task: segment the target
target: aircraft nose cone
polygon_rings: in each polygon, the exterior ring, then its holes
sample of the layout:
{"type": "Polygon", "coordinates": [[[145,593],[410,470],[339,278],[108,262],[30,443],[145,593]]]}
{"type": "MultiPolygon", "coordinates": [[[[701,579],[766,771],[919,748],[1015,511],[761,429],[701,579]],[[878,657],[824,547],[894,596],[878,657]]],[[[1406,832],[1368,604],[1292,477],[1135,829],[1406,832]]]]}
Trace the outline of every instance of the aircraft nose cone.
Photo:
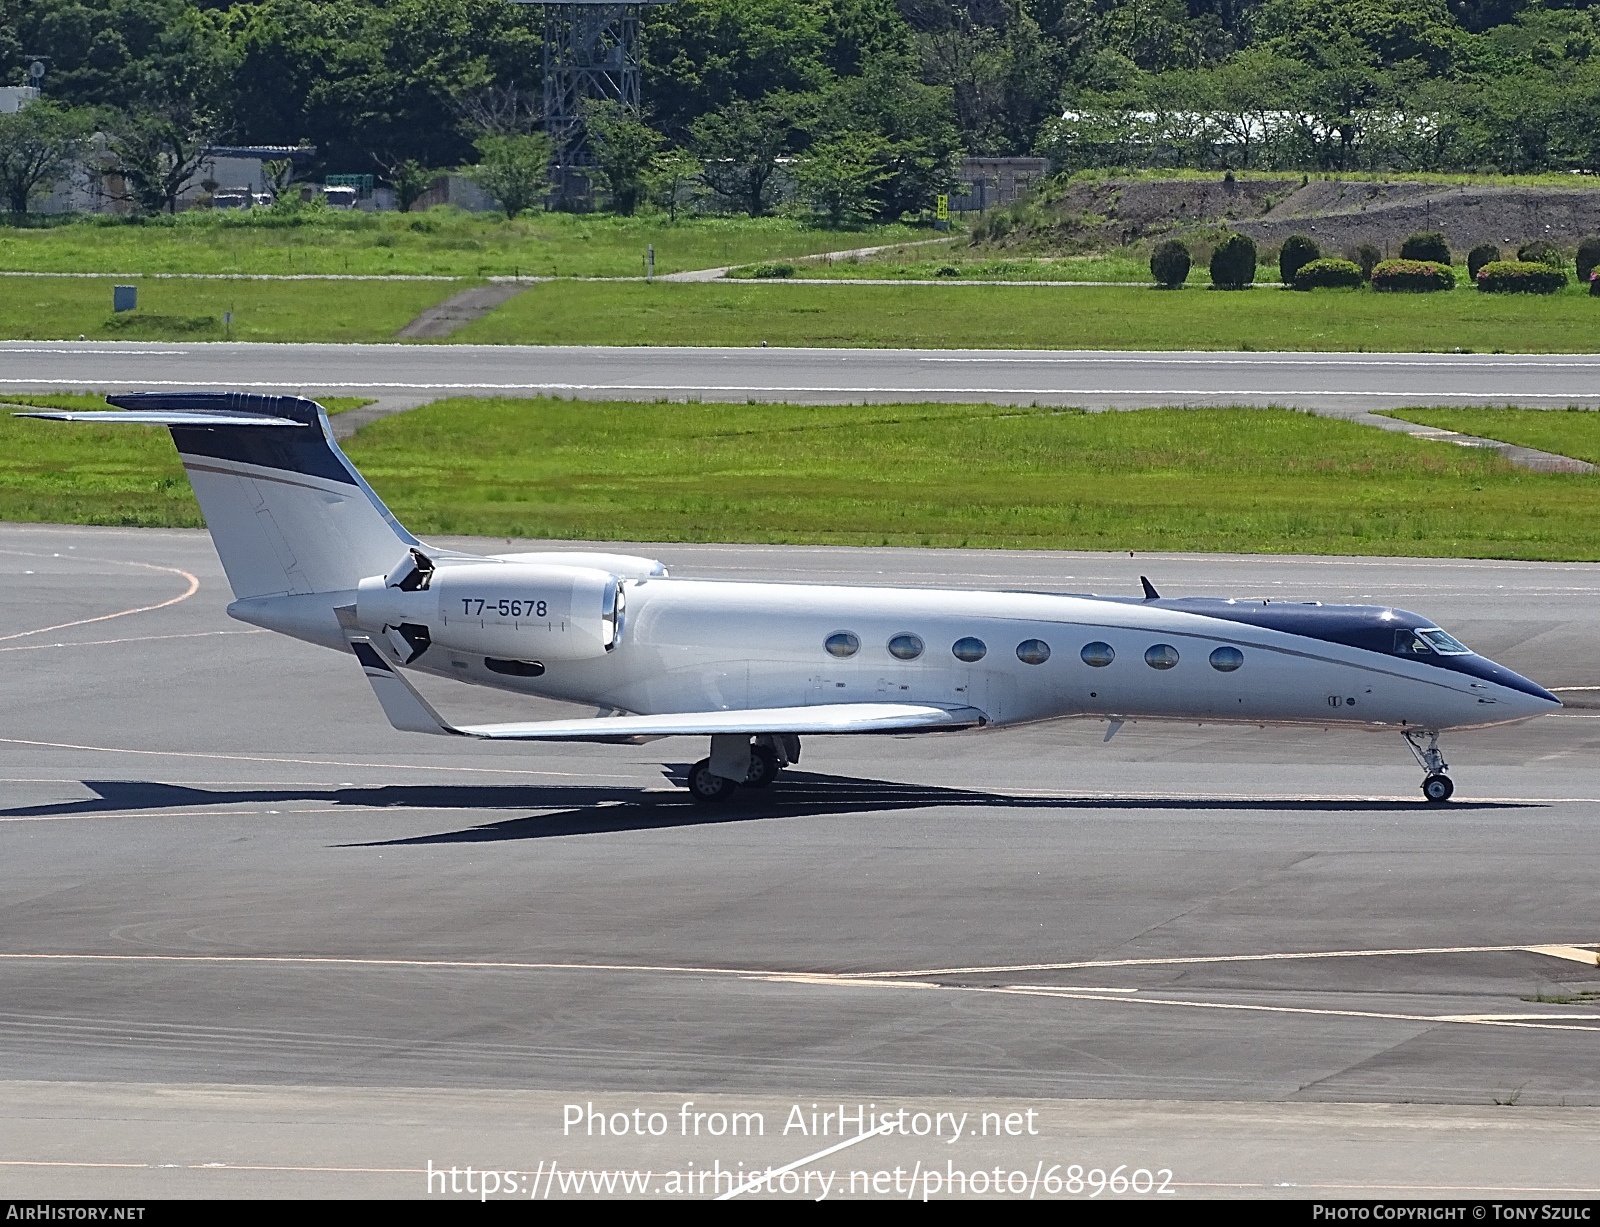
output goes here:
{"type": "Polygon", "coordinates": [[[1530,715],[1544,714],[1559,709],[1564,706],[1559,697],[1536,683],[1502,666],[1496,666],[1505,675],[1500,684],[1510,692],[1499,701],[1514,706],[1530,715]]]}

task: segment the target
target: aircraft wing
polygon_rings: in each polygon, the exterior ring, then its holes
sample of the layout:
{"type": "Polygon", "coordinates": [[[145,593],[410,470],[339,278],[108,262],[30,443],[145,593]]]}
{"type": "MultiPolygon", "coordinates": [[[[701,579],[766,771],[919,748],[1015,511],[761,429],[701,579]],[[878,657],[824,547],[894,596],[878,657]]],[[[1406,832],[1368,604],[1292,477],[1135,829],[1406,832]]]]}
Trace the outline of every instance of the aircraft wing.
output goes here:
{"type": "Polygon", "coordinates": [[[984,713],[969,707],[903,703],[854,703],[796,707],[588,718],[520,723],[454,726],[446,722],[366,636],[347,633],[347,638],[393,727],[406,731],[497,740],[592,742],[635,742],[664,736],[731,733],[848,734],[925,732],[964,729],[988,723],[984,713]]]}

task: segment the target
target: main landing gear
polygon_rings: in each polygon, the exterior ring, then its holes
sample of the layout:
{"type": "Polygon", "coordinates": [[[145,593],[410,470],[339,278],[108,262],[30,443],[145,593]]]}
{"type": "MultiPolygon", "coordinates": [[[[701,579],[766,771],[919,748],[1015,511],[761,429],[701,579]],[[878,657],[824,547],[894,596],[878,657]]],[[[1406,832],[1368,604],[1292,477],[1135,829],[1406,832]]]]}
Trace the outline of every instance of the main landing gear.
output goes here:
{"type": "Polygon", "coordinates": [[[694,800],[708,805],[728,801],[740,787],[759,789],[769,787],[783,768],[798,762],[800,754],[799,737],[791,734],[762,734],[755,737],[739,734],[716,734],[711,737],[711,756],[692,765],[686,783],[694,800]]]}
{"type": "Polygon", "coordinates": [[[1426,774],[1421,788],[1428,803],[1445,803],[1453,796],[1453,783],[1446,773],[1448,766],[1438,746],[1438,733],[1418,730],[1405,730],[1403,735],[1416,760],[1426,774]],[[1425,736],[1429,743],[1424,747],[1419,740],[1425,736]]]}

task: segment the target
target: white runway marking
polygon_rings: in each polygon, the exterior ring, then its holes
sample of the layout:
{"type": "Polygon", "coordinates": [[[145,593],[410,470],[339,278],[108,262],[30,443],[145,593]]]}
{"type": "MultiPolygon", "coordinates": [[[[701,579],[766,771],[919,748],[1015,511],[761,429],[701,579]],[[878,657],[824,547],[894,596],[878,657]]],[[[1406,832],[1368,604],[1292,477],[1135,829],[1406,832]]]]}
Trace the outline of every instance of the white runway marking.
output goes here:
{"type": "MultiPolygon", "coordinates": [[[[715,967],[625,964],[543,963],[508,961],[386,959],[323,956],[90,954],[11,953],[0,953],[0,962],[169,964],[323,967],[468,971],[584,972],[705,976],[818,987],[924,990],[970,994],[1030,997],[1172,1009],[1189,1009],[1409,1023],[1425,1025],[1476,1026],[1546,1031],[1580,1032],[1600,1035],[1600,1014],[1430,1014],[1148,996],[1137,990],[1122,994],[1099,987],[1085,989],[1019,985],[959,985],[910,980],[907,972],[801,973],[715,967]]],[[[1180,958],[1127,961],[1110,965],[1174,965],[1186,963],[1335,958],[1375,955],[1540,951],[1540,945],[1420,948],[1415,950],[1336,951],[1272,955],[1219,956],[1209,959],[1180,958]]],[[[1104,962],[1047,966],[1107,966],[1104,962]]]]}
{"type": "MultiPolygon", "coordinates": [[[[931,396],[1038,396],[1228,398],[1312,398],[1333,397],[1380,398],[1430,402],[1439,400],[1500,401],[1536,399],[1569,402],[1600,400],[1600,391],[1578,391],[1553,393],[1426,390],[1180,389],[1171,388],[961,387],[835,385],[678,384],[666,383],[492,382],[304,381],[304,387],[325,390],[600,392],[630,392],[704,394],[791,394],[931,396]]],[[[119,387],[196,387],[196,380],[115,379],[87,382],[113,382],[119,387]]],[[[285,380],[268,381],[198,381],[206,387],[282,389],[285,380]]],[[[21,384],[59,386],[60,378],[0,379],[1,386],[21,384]]]]}
{"type": "Polygon", "coordinates": [[[923,978],[940,975],[1005,974],[1029,971],[1054,971],[1133,967],[1149,967],[1283,961],[1510,952],[1548,953],[1552,948],[1582,948],[1584,943],[1546,943],[1538,945],[1522,944],[1486,946],[1461,946],[1215,955],[1157,957],[1007,965],[986,965],[887,972],[839,973],[844,977],[888,977],[903,976],[923,978]]]}
{"type": "Polygon", "coordinates": [[[919,356],[919,362],[952,364],[1075,365],[1124,365],[1141,367],[1155,365],[1216,366],[1334,366],[1361,369],[1372,367],[1396,367],[1421,370],[1431,368],[1495,370],[1511,368],[1557,369],[1570,368],[1594,372],[1600,370],[1600,359],[1589,361],[1556,360],[1545,362],[1534,360],[1473,360],[1468,356],[1411,360],[1388,358],[1357,359],[1348,356],[1291,358],[1214,357],[1195,355],[1172,357],[1149,354],[1112,355],[1099,354],[1090,356],[1050,355],[1028,356],[919,356]]]}
{"type": "Polygon", "coordinates": [[[400,763],[356,762],[326,759],[319,760],[197,752],[163,751],[86,745],[15,738],[0,737],[0,744],[9,744],[130,755],[303,765],[372,768],[386,771],[401,770],[505,774],[573,778],[608,779],[630,779],[634,777],[568,772],[545,771],[517,768],[474,767],[400,763]]]}
{"type": "Polygon", "coordinates": [[[23,645],[0,648],[0,652],[30,651],[57,648],[70,648],[165,640],[187,639],[231,635],[252,635],[272,633],[264,629],[259,628],[247,630],[225,630],[130,637],[92,641],[65,642],[45,644],[23,645]]]}
{"type": "MultiPolygon", "coordinates": [[[[180,568],[143,562],[80,557],[74,556],[70,561],[137,567],[179,575],[189,582],[187,589],[180,595],[152,605],[122,610],[112,613],[1,636],[1,642],[30,636],[162,609],[186,600],[199,590],[200,582],[196,576],[180,568]]],[[[0,553],[23,557],[56,557],[24,551],[0,550],[0,553]]]]}

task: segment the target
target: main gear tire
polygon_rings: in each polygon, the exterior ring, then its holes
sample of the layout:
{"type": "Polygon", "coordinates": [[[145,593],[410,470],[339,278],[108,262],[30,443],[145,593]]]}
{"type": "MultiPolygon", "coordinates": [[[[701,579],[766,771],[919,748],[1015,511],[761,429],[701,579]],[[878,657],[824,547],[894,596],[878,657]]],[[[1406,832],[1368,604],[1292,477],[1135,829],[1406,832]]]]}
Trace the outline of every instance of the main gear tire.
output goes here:
{"type": "Polygon", "coordinates": [[[768,787],[776,779],[781,768],[776,752],[768,746],[758,744],[752,746],[749,771],[742,787],[759,789],[768,787]]]}
{"type": "Polygon", "coordinates": [[[710,769],[710,758],[699,761],[690,768],[687,779],[687,786],[694,800],[702,804],[719,804],[727,802],[738,790],[739,782],[714,774],[710,769]]]}

